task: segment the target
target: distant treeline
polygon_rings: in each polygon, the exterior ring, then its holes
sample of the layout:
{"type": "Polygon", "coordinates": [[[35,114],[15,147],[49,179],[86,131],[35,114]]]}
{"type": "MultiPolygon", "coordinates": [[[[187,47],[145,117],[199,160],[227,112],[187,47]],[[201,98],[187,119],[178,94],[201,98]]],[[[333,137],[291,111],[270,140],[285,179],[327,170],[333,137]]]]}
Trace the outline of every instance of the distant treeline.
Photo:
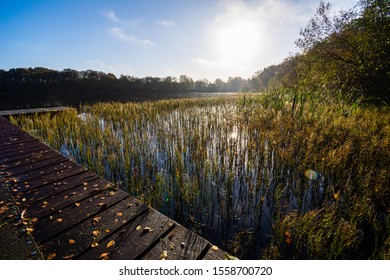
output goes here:
{"type": "Polygon", "coordinates": [[[248,80],[238,77],[230,78],[225,82],[220,79],[211,82],[205,79],[195,81],[186,75],[182,75],[178,78],[174,77],[152,77],[138,78],[133,76],[121,75],[118,79],[114,74],[91,70],[81,71],[70,69],[66,69],[59,71],[40,67],[34,68],[18,68],[7,70],[0,70],[0,97],[2,101],[0,105],[0,109],[10,109],[14,107],[26,107],[62,105],[78,105],[81,103],[87,103],[109,101],[138,101],[177,97],[184,97],[188,94],[194,92],[202,93],[215,92],[232,92],[247,91],[251,90],[248,84],[248,80]]]}

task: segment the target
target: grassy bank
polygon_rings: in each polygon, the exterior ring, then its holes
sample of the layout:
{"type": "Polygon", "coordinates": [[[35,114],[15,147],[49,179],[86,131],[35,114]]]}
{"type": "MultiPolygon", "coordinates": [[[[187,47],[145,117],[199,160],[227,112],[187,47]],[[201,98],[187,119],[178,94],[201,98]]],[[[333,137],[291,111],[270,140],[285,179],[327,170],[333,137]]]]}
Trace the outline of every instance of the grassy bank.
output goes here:
{"type": "Polygon", "coordinates": [[[390,116],[388,108],[364,107],[324,98],[317,93],[275,91],[267,94],[205,99],[177,100],[139,103],[104,103],[80,108],[78,112],[62,112],[55,115],[47,114],[30,117],[17,117],[12,121],[69,157],[82,164],[164,213],[242,258],[331,259],[389,259],[389,216],[390,116]]]}

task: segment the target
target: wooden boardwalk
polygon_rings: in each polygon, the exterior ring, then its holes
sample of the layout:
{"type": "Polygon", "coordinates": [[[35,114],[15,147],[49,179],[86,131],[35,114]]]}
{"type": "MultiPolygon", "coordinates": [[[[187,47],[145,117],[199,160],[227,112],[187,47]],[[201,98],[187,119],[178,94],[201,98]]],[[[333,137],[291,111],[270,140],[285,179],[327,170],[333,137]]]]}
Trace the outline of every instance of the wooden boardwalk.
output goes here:
{"type": "Polygon", "coordinates": [[[28,114],[40,113],[51,112],[56,112],[60,111],[69,110],[72,108],[68,107],[49,107],[47,108],[36,108],[28,109],[10,110],[6,110],[0,111],[0,116],[8,116],[13,115],[28,114]]]}
{"type": "Polygon", "coordinates": [[[21,228],[19,232],[32,237],[44,259],[169,259],[223,259],[226,253],[212,245],[204,239],[134,198],[124,191],[115,189],[112,184],[65,157],[0,116],[0,188],[8,188],[18,212],[18,217],[14,217],[14,226],[21,228]]]}

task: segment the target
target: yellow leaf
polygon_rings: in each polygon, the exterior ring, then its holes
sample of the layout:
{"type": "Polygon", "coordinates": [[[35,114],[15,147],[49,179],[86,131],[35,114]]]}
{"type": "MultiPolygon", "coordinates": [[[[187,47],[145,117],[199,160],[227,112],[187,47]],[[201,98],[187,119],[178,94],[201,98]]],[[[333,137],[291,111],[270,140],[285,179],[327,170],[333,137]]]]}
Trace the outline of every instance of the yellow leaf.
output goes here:
{"type": "Polygon", "coordinates": [[[60,223],[64,220],[62,218],[58,218],[55,222],[56,223],[60,223]]]}
{"type": "Polygon", "coordinates": [[[118,212],[117,215],[119,217],[121,217],[123,215],[122,212],[118,212]]]}
{"type": "Polygon", "coordinates": [[[47,260],[51,260],[55,258],[56,257],[56,253],[55,252],[51,254],[47,257],[47,260]]]}
{"type": "Polygon", "coordinates": [[[63,259],[66,260],[71,260],[74,256],[74,254],[70,254],[72,255],[64,256],[63,259]]]}
{"type": "Polygon", "coordinates": [[[334,195],[333,195],[336,200],[339,200],[340,198],[339,194],[338,193],[334,193],[334,195]]]}
{"type": "Polygon", "coordinates": [[[158,259],[162,260],[166,260],[167,256],[168,258],[168,253],[165,249],[160,256],[160,258],[158,259]]]}
{"type": "Polygon", "coordinates": [[[218,251],[220,249],[218,247],[214,245],[214,247],[213,245],[211,249],[215,251],[218,251]]]}
{"type": "Polygon", "coordinates": [[[75,242],[75,240],[71,239],[69,239],[69,244],[74,244],[75,242]]]}
{"type": "Polygon", "coordinates": [[[104,260],[108,260],[109,259],[108,255],[109,257],[109,253],[102,253],[99,258],[100,259],[104,260]]]}
{"type": "Polygon", "coordinates": [[[74,204],[76,205],[75,206],[79,207],[81,205],[82,204],[78,202],[74,204]]]}
{"type": "Polygon", "coordinates": [[[93,236],[98,236],[99,234],[99,230],[95,230],[92,232],[93,236]]]}
{"type": "Polygon", "coordinates": [[[38,220],[38,218],[35,218],[31,219],[32,224],[33,223],[36,223],[38,220]]]}
{"type": "Polygon", "coordinates": [[[140,225],[139,224],[136,228],[137,231],[142,229],[142,226],[140,225]]]}
{"type": "Polygon", "coordinates": [[[115,245],[115,241],[113,240],[112,240],[107,244],[107,248],[109,248],[115,245]]]}
{"type": "Polygon", "coordinates": [[[92,241],[91,247],[94,248],[98,246],[99,245],[98,242],[94,241],[93,243],[92,241]]]}

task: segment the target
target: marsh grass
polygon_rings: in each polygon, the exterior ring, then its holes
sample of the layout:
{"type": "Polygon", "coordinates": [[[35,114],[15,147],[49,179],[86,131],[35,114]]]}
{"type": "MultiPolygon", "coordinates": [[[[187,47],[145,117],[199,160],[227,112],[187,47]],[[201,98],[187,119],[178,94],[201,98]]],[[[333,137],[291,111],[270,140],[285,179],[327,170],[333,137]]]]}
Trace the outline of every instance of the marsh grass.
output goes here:
{"type": "Polygon", "coordinates": [[[81,107],[78,112],[74,111],[15,118],[12,121],[69,157],[108,179],[155,208],[242,258],[277,258],[320,259],[389,258],[389,215],[390,117],[388,108],[366,108],[331,99],[320,93],[278,90],[263,94],[243,95],[223,98],[178,100],[138,103],[105,103],[81,107]]]}

